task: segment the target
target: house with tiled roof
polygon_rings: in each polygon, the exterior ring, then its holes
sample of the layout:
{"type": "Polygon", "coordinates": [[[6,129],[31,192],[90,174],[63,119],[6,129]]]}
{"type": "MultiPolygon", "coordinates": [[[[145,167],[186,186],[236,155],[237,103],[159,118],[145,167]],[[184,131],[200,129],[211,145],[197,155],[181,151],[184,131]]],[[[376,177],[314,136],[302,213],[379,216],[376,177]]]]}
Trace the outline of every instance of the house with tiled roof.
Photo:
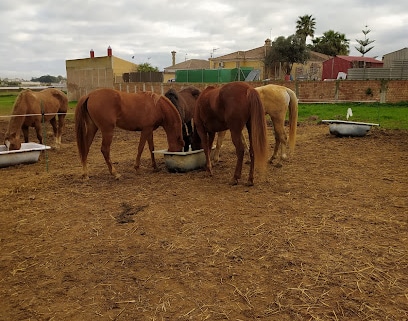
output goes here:
{"type": "Polygon", "coordinates": [[[174,50],[172,53],[172,65],[165,68],[164,69],[164,74],[163,81],[166,82],[174,81],[175,77],[176,71],[181,70],[190,70],[205,69],[209,69],[209,62],[208,60],[198,59],[192,59],[186,60],[183,62],[177,64],[175,63],[176,53],[174,50]]]}
{"type": "MultiPolygon", "coordinates": [[[[272,47],[272,42],[270,39],[266,39],[263,46],[245,51],[237,51],[229,54],[214,58],[210,58],[210,69],[224,68],[228,69],[250,67],[256,70],[259,70],[259,80],[270,79],[285,79],[285,74],[283,69],[278,67],[276,68],[267,68],[264,63],[265,59],[272,47]]],[[[321,80],[322,76],[322,62],[330,58],[330,56],[311,51],[309,60],[304,64],[294,63],[290,77],[292,79],[298,79],[321,80]]]]}
{"type": "Polygon", "coordinates": [[[383,62],[374,58],[361,56],[352,56],[338,55],[323,62],[323,67],[322,80],[329,79],[337,79],[339,74],[348,74],[349,69],[355,69],[359,68],[363,69],[378,68],[383,68],[383,62]]]}
{"type": "Polygon", "coordinates": [[[264,62],[265,58],[269,51],[272,43],[270,39],[266,39],[263,46],[252,49],[245,51],[237,51],[232,53],[217,57],[213,57],[209,59],[210,69],[217,69],[224,68],[222,69],[247,68],[252,68],[259,71],[259,79],[263,79],[268,78],[269,74],[265,67],[264,62]]]}

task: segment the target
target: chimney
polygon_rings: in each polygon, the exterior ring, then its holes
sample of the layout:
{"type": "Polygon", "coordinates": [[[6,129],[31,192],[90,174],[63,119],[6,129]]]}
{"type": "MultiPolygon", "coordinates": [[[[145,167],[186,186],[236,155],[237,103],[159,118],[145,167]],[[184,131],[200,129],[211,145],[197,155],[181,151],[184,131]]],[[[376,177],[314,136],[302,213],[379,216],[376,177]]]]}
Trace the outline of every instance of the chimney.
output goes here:
{"type": "Polygon", "coordinates": [[[173,67],[176,63],[175,62],[175,58],[176,52],[174,51],[171,52],[172,56],[172,65],[173,67]]]}
{"type": "Polygon", "coordinates": [[[107,48],[107,54],[110,58],[112,55],[112,50],[110,46],[107,48]]]}
{"type": "Polygon", "coordinates": [[[272,47],[272,43],[271,39],[267,38],[265,41],[264,48],[265,49],[264,52],[264,56],[267,57],[269,53],[270,52],[272,47]]]}
{"type": "Polygon", "coordinates": [[[94,51],[92,48],[90,51],[90,58],[94,58],[95,56],[94,55],[94,51]]]}

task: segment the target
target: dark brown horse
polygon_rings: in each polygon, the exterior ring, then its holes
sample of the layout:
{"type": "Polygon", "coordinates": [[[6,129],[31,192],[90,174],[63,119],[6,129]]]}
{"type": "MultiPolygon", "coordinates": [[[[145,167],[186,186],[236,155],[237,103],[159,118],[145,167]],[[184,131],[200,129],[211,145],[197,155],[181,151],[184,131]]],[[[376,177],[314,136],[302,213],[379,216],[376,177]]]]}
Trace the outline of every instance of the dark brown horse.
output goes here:
{"type": "Polygon", "coordinates": [[[262,170],[265,168],[267,160],[267,145],[265,116],[264,111],[258,92],[248,84],[243,82],[232,82],[219,87],[209,86],[202,92],[197,101],[196,108],[194,116],[195,134],[194,148],[197,148],[196,140],[198,135],[206,156],[206,169],[212,176],[212,169],[210,153],[216,132],[224,131],[229,129],[231,133],[231,137],[236,149],[237,161],[232,184],[237,184],[241,176],[244,154],[244,145],[240,135],[245,125],[248,131],[250,145],[249,150],[251,162],[249,175],[247,185],[253,185],[254,171],[255,166],[262,170]]]}
{"type": "Polygon", "coordinates": [[[191,143],[192,136],[193,130],[192,123],[196,101],[201,92],[199,89],[193,86],[189,86],[178,91],[174,90],[176,89],[171,88],[164,94],[176,107],[179,111],[183,122],[183,137],[185,144],[184,151],[188,151],[191,143]]]}
{"type": "Polygon", "coordinates": [[[60,147],[62,133],[64,126],[66,113],[68,108],[68,100],[66,95],[61,90],[50,88],[37,92],[26,90],[22,91],[17,97],[13,107],[12,114],[5,137],[4,143],[9,150],[18,150],[21,148],[20,133],[22,129],[24,138],[24,142],[27,143],[29,139],[29,127],[35,127],[37,138],[41,144],[43,143],[42,128],[42,122],[48,121],[52,124],[56,147],[60,147]]]}
{"type": "Polygon", "coordinates": [[[110,173],[118,179],[120,176],[114,167],[110,158],[110,146],[113,138],[114,130],[116,126],[122,129],[132,131],[141,131],[141,135],[135,164],[135,168],[138,169],[140,165],[140,160],[146,141],[148,142],[151,158],[153,168],[157,168],[154,156],[153,131],[161,125],[166,132],[168,144],[168,151],[173,152],[182,151],[184,144],[182,137],[181,118],[179,113],[173,104],[165,97],[151,92],[127,93],[110,89],[98,89],[79,99],[75,113],[75,124],[78,150],[83,168],[83,177],[88,179],[87,158],[93,140],[98,129],[102,132],[102,143],[101,150],[110,173]]]}
{"type": "MultiPolygon", "coordinates": [[[[255,88],[259,94],[265,111],[270,117],[274,127],[275,143],[273,154],[270,159],[271,164],[275,158],[276,159],[280,148],[281,156],[276,165],[278,167],[282,166],[282,160],[287,159],[286,149],[287,151],[288,139],[285,130],[285,118],[288,111],[289,111],[289,148],[293,154],[295,146],[297,129],[298,109],[298,100],[295,93],[290,89],[283,86],[269,84],[255,88]]],[[[216,163],[219,159],[219,155],[222,142],[226,132],[220,132],[217,136],[217,142],[214,154],[214,160],[216,163]]],[[[246,142],[243,135],[242,137],[246,146],[246,142]]]]}

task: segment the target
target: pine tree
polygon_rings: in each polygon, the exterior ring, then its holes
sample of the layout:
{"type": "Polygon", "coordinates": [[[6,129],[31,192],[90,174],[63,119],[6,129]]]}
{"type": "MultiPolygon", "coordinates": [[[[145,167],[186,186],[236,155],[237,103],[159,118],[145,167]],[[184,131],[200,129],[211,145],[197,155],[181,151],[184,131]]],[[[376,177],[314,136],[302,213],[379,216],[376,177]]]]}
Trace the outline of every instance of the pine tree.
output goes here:
{"type": "Polygon", "coordinates": [[[361,53],[364,58],[364,55],[372,49],[375,47],[373,46],[368,48],[366,47],[375,41],[376,40],[370,40],[367,38],[367,34],[372,30],[366,28],[368,28],[367,24],[365,27],[366,29],[362,31],[364,35],[364,40],[360,40],[356,39],[356,40],[360,45],[359,47],[355,47],[356,50],[361,53]]]}

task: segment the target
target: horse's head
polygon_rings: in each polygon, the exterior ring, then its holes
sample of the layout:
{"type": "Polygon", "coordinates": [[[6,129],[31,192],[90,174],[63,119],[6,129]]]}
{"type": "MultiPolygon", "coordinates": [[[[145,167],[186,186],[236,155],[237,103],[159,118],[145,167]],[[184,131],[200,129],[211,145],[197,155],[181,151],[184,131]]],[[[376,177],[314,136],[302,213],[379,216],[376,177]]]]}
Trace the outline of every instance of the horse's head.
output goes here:
{"type": "Polygon", "coordinates": [[[5,136],[4,142],[5,146],[6,144],[7,150],[19,150],[21,147],[21,142],[19,138],[15,136],[17,135],[15,134],[11,134],[11,135],[7,132],[5,136]]]}

